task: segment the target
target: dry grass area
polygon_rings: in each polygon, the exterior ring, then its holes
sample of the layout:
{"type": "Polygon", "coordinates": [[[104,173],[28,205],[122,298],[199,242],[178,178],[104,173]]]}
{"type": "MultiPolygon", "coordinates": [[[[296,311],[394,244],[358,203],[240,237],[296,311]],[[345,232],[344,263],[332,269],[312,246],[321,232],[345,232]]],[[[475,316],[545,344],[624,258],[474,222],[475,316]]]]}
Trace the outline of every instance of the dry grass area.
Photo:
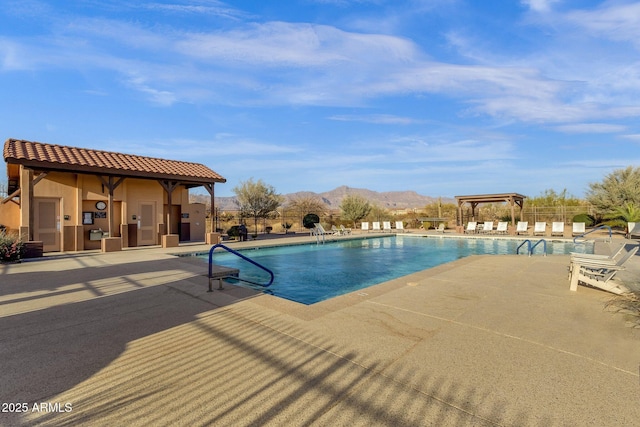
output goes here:
{"type": "Polygon", "coordinates": [[[607,311],[624,314],[627,326],[640,329],[640,291],[632,292],[622,295],[614,297],[605,304],[605,308],[607,311]]]}

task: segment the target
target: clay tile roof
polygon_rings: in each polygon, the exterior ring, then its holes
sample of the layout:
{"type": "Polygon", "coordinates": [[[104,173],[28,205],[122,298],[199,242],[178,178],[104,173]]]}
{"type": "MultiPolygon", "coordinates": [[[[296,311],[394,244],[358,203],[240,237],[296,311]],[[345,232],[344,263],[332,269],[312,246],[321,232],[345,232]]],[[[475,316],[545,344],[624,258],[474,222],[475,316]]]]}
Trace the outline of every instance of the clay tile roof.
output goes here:
{"type": "Polygon", "coordinates": [[[195,182],[226,182],[226,179],[209,168],[201,164],[98,150],[80,148],[13,139],[8,139],[4,146],[3,155],[6,162],[20,164],[33,168],[45,170],[58,170],[157,179],[168,179],[195,182]]]}

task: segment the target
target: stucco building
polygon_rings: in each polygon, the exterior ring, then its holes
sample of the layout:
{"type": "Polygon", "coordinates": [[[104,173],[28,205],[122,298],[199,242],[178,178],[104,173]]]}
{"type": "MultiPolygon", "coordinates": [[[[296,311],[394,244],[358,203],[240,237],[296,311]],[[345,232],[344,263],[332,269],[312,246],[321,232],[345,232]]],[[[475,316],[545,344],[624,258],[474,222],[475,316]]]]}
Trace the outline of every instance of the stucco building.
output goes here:
{"type": "Polygon", "coordinates": [[[189,204],[189,188],[203,186],[209,193],[214,207],[214,184],[227,182],[223,177],[202,164],[21,140],[9,139],[4,143],[3,156],[7,164],[8,184],[8,196],[0,201],[0,223],[9,229],[19,231],[25,241],[42,242],[42,251],[77,251],[90,249],[115,250],[126,247],[164,244],[173,245],[180,241],[205,241],[207,236],[205,204],[189,204]]]}

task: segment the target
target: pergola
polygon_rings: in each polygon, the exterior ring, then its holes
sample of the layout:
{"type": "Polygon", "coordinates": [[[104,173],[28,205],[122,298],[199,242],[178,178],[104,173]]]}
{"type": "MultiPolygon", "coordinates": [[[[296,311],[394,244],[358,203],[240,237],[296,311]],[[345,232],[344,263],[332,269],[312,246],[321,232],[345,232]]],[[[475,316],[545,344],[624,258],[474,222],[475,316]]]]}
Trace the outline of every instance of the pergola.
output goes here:
{"type": "Polygon", "coordinates": [[[511,213],[511,222],[514,227],[515,225],[515,206],[519,206],[519,212],[520,220],[522,220],[523,203],[526,196],[516,193],[502,193],[498,194],[471,195],[461,196],[455,196],[457,204],[457,225],[462,226],[462,210],[465,203],[471,204],[472,217],[475,221],[475,208],[481,203],[502,203],[506,202],[510,207],[511,213]]]}

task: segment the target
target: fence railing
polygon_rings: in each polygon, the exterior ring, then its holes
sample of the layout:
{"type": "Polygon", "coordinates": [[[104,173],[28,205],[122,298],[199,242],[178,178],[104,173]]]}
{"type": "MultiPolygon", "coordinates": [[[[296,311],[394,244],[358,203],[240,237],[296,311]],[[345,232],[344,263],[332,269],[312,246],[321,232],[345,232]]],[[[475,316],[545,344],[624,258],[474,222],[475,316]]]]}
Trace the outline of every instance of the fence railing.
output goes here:
{"type": "MultiPolygon", "coordinates": [[[[581,214],[588,214],[593,215],[593,208],[589,206],[555,206],[551,207],[525,206],[522,213],[522,220],[531,223],[542,221],[548,222],[561,221],[567,224],[571,224],[574,216],[581,214]]],[[[284,223],[291,226],[286,231],[300,233],[310,231],[303,227],[303,217],[309,212],[302,212],[284,209],[279,211],[275,217],[267,219],[258,219],[257,233],[285,233],[284,223]]],[[[217,212],[214,222],[217,228],[224,233],[233,225],[238,225],[242,219],[251,234],[256,233],[253,217],[241,218],[240,210],[226,210],[217,212]]],[[[475,211],[475,218],[472,219],[470,209],[463,210],[462,224],[466,224],[471,219],[479,222],[486,221],[499,221],[510,217],[510,210],[505,207],[478,207],[475,211]]],[[[399,213],[392,211],[385,213],[372,215],[362,220],[367,221],[389,221],[403,220],[408,228],[418,227],[422,225],[418,218],[428,216],[428,212],[417,210],[411,213],[399,213]]],[[[345,227],[354,227],[352,223],[341,218],[339,209],[320,215],[320,222],[324,225],[345,225],[345,227]]],[[[442,212],[442,217],[448,219],[447,223],[450,228],[456,224],[456,212],[442,212]]],[[[518,210],[516,212],[516,221],[520,220],[518,210]]]]}

